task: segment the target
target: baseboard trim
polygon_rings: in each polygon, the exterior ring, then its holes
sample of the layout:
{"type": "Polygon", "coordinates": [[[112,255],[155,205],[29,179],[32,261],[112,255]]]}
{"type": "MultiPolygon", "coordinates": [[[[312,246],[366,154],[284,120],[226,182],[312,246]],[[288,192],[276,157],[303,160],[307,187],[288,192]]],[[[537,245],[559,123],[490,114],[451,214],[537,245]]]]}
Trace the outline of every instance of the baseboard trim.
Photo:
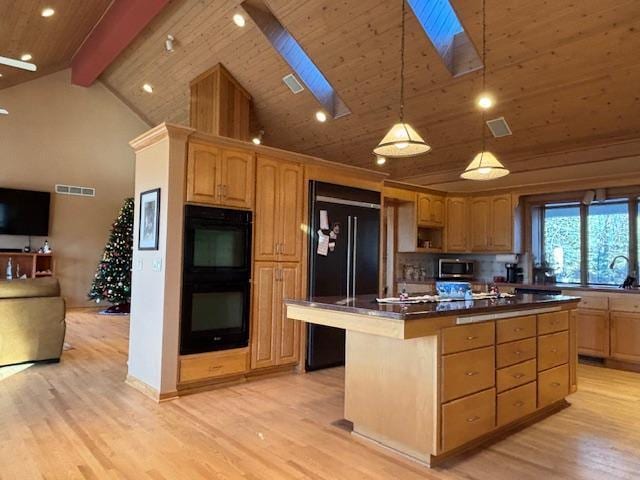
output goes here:
{"type": "Polygon", "coordinates": [[[129,374],[128,373],[125,382],[126,384],[138,391],[147,397],[153,400],[158,403],[175,399],[179,396],[178,390],[174,391],[161,393],[154,388],[144,382],[129,374]]]}

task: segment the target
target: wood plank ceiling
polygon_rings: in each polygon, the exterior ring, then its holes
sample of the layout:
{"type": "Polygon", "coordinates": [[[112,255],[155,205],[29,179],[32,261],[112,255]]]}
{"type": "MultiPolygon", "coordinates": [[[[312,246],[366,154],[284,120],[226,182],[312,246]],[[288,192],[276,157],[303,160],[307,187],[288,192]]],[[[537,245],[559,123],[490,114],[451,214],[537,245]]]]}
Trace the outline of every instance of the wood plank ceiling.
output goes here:
{"type": "MultiPolygon", "coordinates": [[[[374,169],[372,149],[397,118],[399,89],[400,0],[268,0],[271,10],[310,55],[353,113],[321,125],[313,117],[318,105],[308,90],[294,96],[281,81],[291,71],[250,19],[244,28],[235,27],[230,17],[241,11],[239,0],[174,0],[107,70],[101,79],[153,124],[165,121],[188,124],[188,81],[220,61],[253,96],[258,125],[265,129],[265,144],[374,169]],[[176,52],[164,53],[163,43],[168,33],[176,37],[176,52]],[[141,85],[148,82],[155,86],[152,96],[141,91],[141,85]]],[[[537,168],[537,160],[548,155],[640,137],[640,2],[636,0],[594,0],[514,1],[487,0],[487,85],[499,101],[487,118],[505,116],[515,135],[494,140],[487,129],[488,146],[515,173],[537,168]]],[[[396,178],[423,184],[445,183],[456,179],[480,146],[480,115],[473,102],[480,89],[480,71],[453,78],[411,13],[407,17],[407,86],[406,117],[434,148],[430,154],[413,159],[391,160],[383,167],[396,178]]],[[[481,0],[450,0],[475,46],[481,46],[481,0]]]]}
{"type": "Polygon", "coordinates": [[[0,0],[0,55],[12,58],[18,58],[25,53],[29,53],[34,57],[31,61],[39,67],[35,73],[0,65],[0,89],[6,88],[69,67],[72,57],[94,26],[102,16],[113,0],[52,0],[48,1],[38,0],[0,0]],[[55,14],[48,18],[43,18],[40,13],[45,6],[55,8],[55,14]]]}

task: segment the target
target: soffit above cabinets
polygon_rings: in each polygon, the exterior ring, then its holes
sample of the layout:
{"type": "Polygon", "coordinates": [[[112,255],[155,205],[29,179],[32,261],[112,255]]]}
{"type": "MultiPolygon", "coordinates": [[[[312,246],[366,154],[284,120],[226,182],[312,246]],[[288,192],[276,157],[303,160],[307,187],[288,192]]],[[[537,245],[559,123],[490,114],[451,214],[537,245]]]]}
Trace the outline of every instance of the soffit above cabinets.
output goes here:
{"type": "MultiPolygon", "coordinates": [[[[264,144],[345,163],[390,172],[394,178],[426,184],[435,180],[440,184],[455,180],[480,147],[480,124],[475,99],[481,88],[481,70],[454,77],[413,14],[407,13],[406,118],[434,147],[428,156],[389,162],[378,168],[370,152],[397,117],[399,89],[400,2],[385,0],[346,0],[340,3],[327,0],[268,0],[269,9],[306,52],[352,111],[350,115],[320,124],[313,118],[319,104],[308,88],[294,95],[281,79],[293,71],[249,17],[244,28],[238,28],[230,18],[242,10],[239,1],[223,0],[216,2],[176,1],[169,4],[100,78],[124,100],[155,124],[165,121],[188,124],[188,81],[219,62],[252,94],[258,124],[265,130],[264,144]],[[176,52],[167,55],[161,48],[168,32],[176,38],[176,52]],[[154,94],[145,94],[139,87],[146,82],[154,83],[154,94]]],[[[640,83],[640,6],[637,1],[561,0],[549,2],[487,0],[487,86],[498,102],[487,114],[487,119],[505,117],[514,135],[494,139],[486,126],[487,146],[514,173],[531,168],[531,158],[640,137],[640,95],[636,86],[640,83]]],[[[481,46],[481,0],[449,0],[473,46],[481,46]]]]}

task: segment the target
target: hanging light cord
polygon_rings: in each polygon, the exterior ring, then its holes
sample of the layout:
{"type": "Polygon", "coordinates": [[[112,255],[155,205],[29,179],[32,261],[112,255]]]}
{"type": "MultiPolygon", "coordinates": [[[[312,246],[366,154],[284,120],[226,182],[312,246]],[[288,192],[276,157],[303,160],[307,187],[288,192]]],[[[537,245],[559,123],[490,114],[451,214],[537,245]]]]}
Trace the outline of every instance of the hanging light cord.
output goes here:
{"type": "MultiPolygon", "coordinates": [[[[486,78],[486,71],[487,67],[486,60],[486,11],[485,0],[482,0],[482,62],[483,66],[482,75],[482,93],[485,94],[486,78]]],[[[485,131],[484,127],[485,123],[485,110],[481,108],[481,139],[482,145],[481,156],[479,164],[479,168],[482,166],[485,149],[485,131]]]]}
{"type": "Polygon", "coordinates": [[[401,33],[401,45],[400,60],[401,64],[400,75],[400,120],[404,125],[404,63],[405,41],[405,0],[401,0],[402,2],[402,10],[401,33]]]}

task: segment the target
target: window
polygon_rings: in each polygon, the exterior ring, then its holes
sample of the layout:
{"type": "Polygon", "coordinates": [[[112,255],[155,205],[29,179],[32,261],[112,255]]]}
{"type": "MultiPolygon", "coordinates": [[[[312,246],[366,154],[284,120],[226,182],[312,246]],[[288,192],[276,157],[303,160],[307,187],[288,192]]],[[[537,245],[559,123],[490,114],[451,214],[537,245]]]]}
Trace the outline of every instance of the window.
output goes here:
{"type": "Polygon", "coordinates": [[[628,201],[622,202],[611,202],[589,205],[588,210],[588,236],[587,240],[588,250],[588,283],[595,284],[618,285],[622,284],[628,273],[628,264],[623,258],[619,260],[610,268],[611,261],[617,256],[629,257],[629,210],[628,201]]]}
{"type": "Polygon", "coordinates": [[[542,266],[547,275],[555,275],[555,283],[573,283],[617,286],[623,283],[628,274],[634,274],[640,254],[637,243],[640,236],[640,200],[634,196],[593,202],[588,207],[578,201],[566,203],[543,203],[533,204],[531,229],[532,233],[532,249],[534,256],[542,266]]]}
{"type": "Polygon", "coordinates": [[[544,257],[546,262],[556,276],[556,283],[581,283],[581,218],[580,205],[574,205],[547,205],[544,209],[543,233],[544,257]]]}

